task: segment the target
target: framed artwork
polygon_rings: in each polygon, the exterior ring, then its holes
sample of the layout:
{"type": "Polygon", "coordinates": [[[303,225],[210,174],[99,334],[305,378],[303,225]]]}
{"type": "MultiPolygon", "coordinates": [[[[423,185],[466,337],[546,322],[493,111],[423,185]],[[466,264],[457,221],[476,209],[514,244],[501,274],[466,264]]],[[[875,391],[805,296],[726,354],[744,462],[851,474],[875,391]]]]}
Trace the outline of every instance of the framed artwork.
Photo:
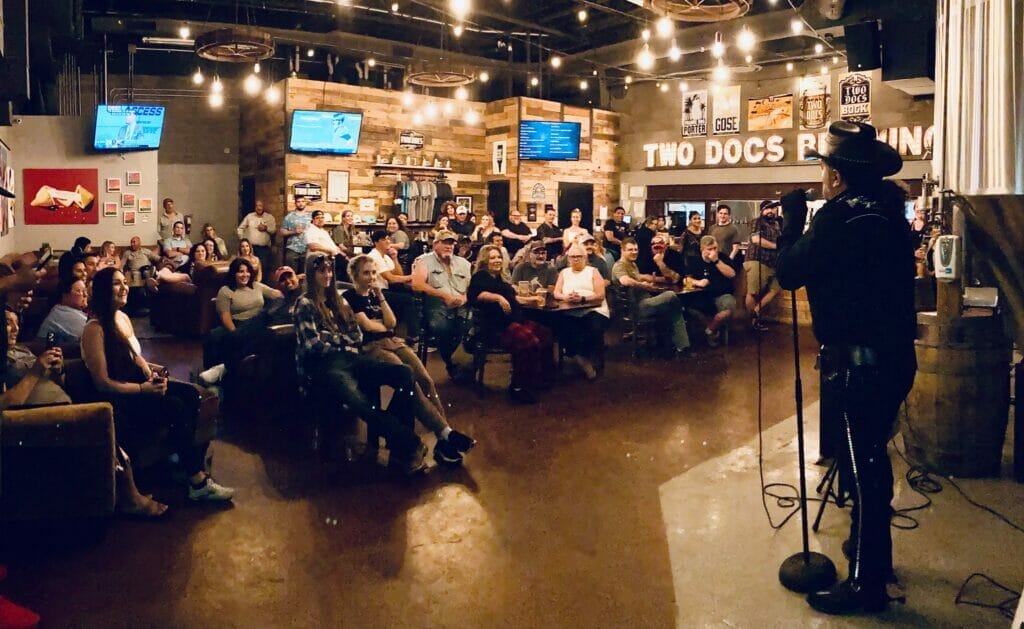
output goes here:
{"type": "Polygon", "coordinates": [[[122,187],[122,180],[119,178],[106,178],[106,192],[117,192],[121,191],[122,187]]]}
{"type": "Polygon", "coordinates": [[[141,213],[148,213],[152,212],[153,206],[153,198],[140,198],[138,201],[138,211],[141,213]]]}
{"type": "Polygon", "coordinates": [[[126,181],[127,185],[132,186],[137,186],[141,185],[142,181],[142,176],[140,171],[126,171],[126,181]]]}
{"type": "Polygon", "coordinates": [[[336,203],[349,203],[349,171],[340,171],[328,170],[327,202],[336,203]]]}
{"type": "Polygon", "coordinates": [[[462,206],[466,207],[471,216],[473,213],[473,200],[471,196],[455,196],[455,202],[457,206],[462,206]]]}
{"type": "Polygon", "coordinates": [[[118,206],[117,202],[103,202],[103,217],[116,217],[118,213],[118,206]]]}
{"type": "Polygon", "coordinates": [[[137,200],[135,193],[122,193],[121,198],[121,208],[135,208],[137,200]]]}
{"type": "Polygon", "coordinates": [[[29,225],[50,225],[99,224],[98,207],[95,202],[95,196],[99,189],[98,171],[94,169],[24,169],[23,174],[23,191],[26,199],[30,199],[25,206],[25,223],[29,225]]]}
{"type": "Polygon", "coordinates": [[[123,221],[123,225],[128,226],[134,226],[136,223],[136,210],[125,210],[122,215],[123,221]]]}
{"type": "Polygon", "coordinates": [[[0,141],[0,187],[7,191],[13,191],[14,184],[13,175],[13,165],[11,161],[9,147],[2,141],[0,141]]]}

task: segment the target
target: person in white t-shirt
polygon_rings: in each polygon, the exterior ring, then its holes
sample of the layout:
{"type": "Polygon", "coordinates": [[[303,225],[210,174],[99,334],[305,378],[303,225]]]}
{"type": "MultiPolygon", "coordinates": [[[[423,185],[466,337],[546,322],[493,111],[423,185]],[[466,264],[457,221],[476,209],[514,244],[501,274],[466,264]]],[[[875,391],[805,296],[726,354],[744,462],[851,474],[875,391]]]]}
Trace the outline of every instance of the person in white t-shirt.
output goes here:
{"type": "Polygon", "coordinates": [[[412,274],[405,274],[398,260],[398,251],[392,244],[390,234],[384,230],[376,230],[370,235],[374,247],[367,256],[374,262],[377,272],[375,284],[384,291],[385,297],[391,305],[399,322],[404,324],[407,340],[411,343],[418,340],[421,324],[419,311],[415,297],[411,290],[412,274]]]}

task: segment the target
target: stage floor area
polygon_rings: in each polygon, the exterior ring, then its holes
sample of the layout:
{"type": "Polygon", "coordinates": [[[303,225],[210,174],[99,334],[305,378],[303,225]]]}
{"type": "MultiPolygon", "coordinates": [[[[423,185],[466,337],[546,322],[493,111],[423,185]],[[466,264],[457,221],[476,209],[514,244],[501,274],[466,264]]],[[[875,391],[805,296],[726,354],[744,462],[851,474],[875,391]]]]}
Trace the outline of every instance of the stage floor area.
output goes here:
{"type": "MultiPolygon", "coordinates": [[[[215,476],[236,489],[235,507],[223,510],[189,506],[179,488],[165,482],[148,486],[175,511],[167,522],[149,523],[115,520],[102,540],[92,546],[8,558],[10,576],[0,584],[0,594],[39,611],[45,627],[154,627],[169,628],[356,627],[360,628],[597,627],[603,628],[869,626],[882,619],[834,620],[812,614],[803,600],[777,584],[779,562],[799,549],[799,520],[773,533],[761,507],[756,458],[758,350],[754,335],[735,333],[730,347],[702,348],[686,361],[632,360],[615,335],[605,375],[593,383],[569,373],[534,406],[514,405],[499,387],[507,382],[507,365],[489,366],[486,394],[449,384],[436,355],[429,360],[454,426],[481,441],[460,470],[434,469],[422,479],[400,480],[374,468],[321,463],[311,451],[303,423],[294,415],[230,417],[213,447],[215,476]]],[[[909,602],[882,617],[897,626],[1006,626],[1007,620],[994,611],[953,605],[960,583],[972,572],[984,572],[1018,590],[1024,582],[1024,536],[969,504],[947,484],[931,508],[914,513],[921,527],[895,534],[896,566],[909,602]]],[[[792,343],[786,327],[774,326],[761,337],[766,479],[796,481],[792,343]]],[[[1024,523],[1024,486],[1004,480],[962,482],[968,495],[1024,523]]],[[[143,341],[146,357],[170,364],[173,375],[183,378],[200,363],[198,341],[157,338],[143,341]]],[[[801,356],[813,462],[816,450],[817,380],[811,331],[803,330],[801,356]]],[[[838,561],[847,513],[830,506],[813,545],[838,561]]],[[[901,480],[897,493],[898,507],[922,502],[901,480]]],[[[824,470],[809,464],[811,481],[824,470]]]]}

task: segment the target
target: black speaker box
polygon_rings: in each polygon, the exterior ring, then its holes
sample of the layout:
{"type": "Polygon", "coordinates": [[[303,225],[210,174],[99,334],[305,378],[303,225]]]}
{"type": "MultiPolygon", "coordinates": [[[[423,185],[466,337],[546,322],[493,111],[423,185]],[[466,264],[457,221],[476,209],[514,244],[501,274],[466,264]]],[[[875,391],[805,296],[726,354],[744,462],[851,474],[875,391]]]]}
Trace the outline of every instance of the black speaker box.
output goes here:
{"type": "Polygon", "coordinates": [[[882,67],[881,40],[877,21],[870,21],[861,23],[844,26],[844,36],[846,47],[848,71],[864,71],[877,69],[882,67]]]}
{"type": "Polygon", "coordinates": [[[882,81],[889,81],[905,79],[926,78],[935,79],[935,29],[934,22],[926,20],[904,21],[887,21],[882,24],[882,81]]]}

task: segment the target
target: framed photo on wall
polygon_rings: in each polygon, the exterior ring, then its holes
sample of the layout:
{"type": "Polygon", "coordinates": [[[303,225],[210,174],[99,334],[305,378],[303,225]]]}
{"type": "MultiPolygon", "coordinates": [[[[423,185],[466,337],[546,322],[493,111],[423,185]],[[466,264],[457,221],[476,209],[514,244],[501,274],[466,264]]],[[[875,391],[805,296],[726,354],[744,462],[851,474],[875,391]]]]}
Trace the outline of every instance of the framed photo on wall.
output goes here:
{"type": "Polygon", "coordinates": [[[140,198],[138,201],[138,211],[141,213],[148,213],[152,212],[153,204],[153,198],[140,198]]]}
{"type": "Polygon", "coordinates": [[[126,181],[127,185],[132,186],[137,186],[141,185],[142,181],[142,175],[140,171],[126,171],[126,181]]]}
{"type": "Polygon", "coordinates": [[[326,201],[332,203],[349,203],[349,186],[350,176],[349,171],[339,171],[329,170],[328,174],[327,197],[326,201]]]}
{"type": "Polygon", "coordinates": [[[136,210],[127,210],[123,212],[123,225],[128,226],[134,226],[136,223],[136,210]]]}
{"type": "Polygon", "coordinates": [[[116,217],[118,213],[118,206],[117,202],[103,202],[103,217],[116,217]]]}
{"type": "Polygon", "coordinates": [[[121,204],[122,208],[135,208],[137,199],[135,193],[122,193],[121,198],[121,204]]]}
{"type": "Polygon", "coordinates": [[[117,192],[121,191],[122,187],[122,180],[116,177],[114,178],[106,178],[106,192],[117,192]]]}
{"type": "Polygon", "coordinates": [[[457,206],[462,206],[466,207],[470,215],[474,214],[473,213],[473,200],[471,196],[455,196],[455,202],[457,206]]]}

